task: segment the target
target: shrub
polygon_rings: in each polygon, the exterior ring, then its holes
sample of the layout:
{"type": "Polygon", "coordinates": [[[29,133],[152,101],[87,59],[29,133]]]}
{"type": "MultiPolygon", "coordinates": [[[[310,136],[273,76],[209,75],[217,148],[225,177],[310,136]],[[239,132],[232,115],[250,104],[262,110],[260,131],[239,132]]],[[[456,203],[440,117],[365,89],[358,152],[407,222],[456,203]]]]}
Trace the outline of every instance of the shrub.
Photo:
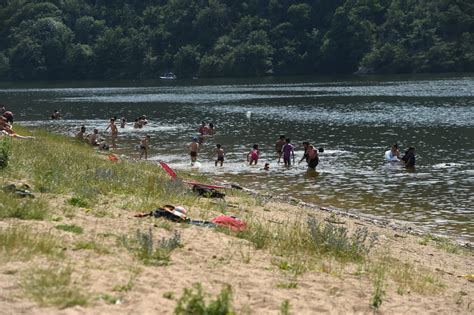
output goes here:
{"type": "Polygon", "coordinates": [[[221,315],[236,314],[231,310],[232,294],[232,289],[230,285],[226,285],[221,291],[215,300],[211,300],[207,306],[205,299],[211,296],[209,294],[204,292],[200,283],[193,284],[193,289],[185,288],[183,294],[180,298],[175,309],[175,314],[180,315],[188,314],[199,315],[221,315]]]}
{"type": "Polygon", "coordinates": [[[362,260],[368,253],[377,239],[377,235],[373,233],[369,236],[367,227],[357,228],[353,234],[349,236],[346,227],[337,227],[329,223],[325,224],[324,226],[313,217],[309,217],[308,223],[312,244],[316,250],[325,253],[329,253],[333,255],[337,258],[346,259],[352,261],[362,260]],[[366,242],[367,238],[369,238],[368,245],[366,242]]]}

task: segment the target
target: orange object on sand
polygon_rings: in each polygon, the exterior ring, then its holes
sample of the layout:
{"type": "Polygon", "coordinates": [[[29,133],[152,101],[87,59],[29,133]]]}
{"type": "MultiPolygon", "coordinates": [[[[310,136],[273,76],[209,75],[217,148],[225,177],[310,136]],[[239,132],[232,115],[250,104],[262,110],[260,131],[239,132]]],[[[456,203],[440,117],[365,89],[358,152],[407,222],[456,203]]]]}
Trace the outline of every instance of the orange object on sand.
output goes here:
{"type": "Polygon", "coordinates": [[[119,161],[119,159],[116,155],[112,154],[110,154],[109,153],[108,158],[110,161],[115,162],[119,161]]]}

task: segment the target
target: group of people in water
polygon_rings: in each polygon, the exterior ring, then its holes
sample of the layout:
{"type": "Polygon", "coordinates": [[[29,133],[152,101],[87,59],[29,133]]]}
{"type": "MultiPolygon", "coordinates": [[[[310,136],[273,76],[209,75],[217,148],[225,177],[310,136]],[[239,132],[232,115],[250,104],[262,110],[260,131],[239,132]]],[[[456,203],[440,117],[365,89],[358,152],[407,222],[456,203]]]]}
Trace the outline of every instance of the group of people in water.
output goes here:
{"type": "MultiPolygon", "coordinates": [[[[207,124],[203,121],[198,129],[199,136],[194,136],[191,142],[188,146],[188,150],[191,161],[191,166],[195,165],[200,149],[204,142],[205,137],[214,135],[215,133],[214,125],[211,123],[207,124]]],[[[295,163],[295,158],[294,147],[290,139],[285,137],[285,135],[280,135],[276,141],[274,147],[276,156],[278,157],[278,165],[283,158],[284,165],[288,167],[295,163]]],[[[306,161],[309,168],[314,170],[319,163],[319,157],[318,150],[308,142],[303,142],[304,154],[299,163],[306,161]]],[[[261,155],[258,144],[254,144],[246,157],[247,162],[250,166],[257,165],[261,155]]],[[[214,156],[216,157],[215,166],[223,166],[225,157],[225,152],[221,144],[217,142],[214,156]]],[[[264,170],[269,170],[270,164],[267,160],[264,165],[264,170]]],[[[323,148],[319,148],[319,152],[323,152],[323,148]]]]}
{"type": "MultiPolygon", "coordinates": [[[[216,132],[214,124],[202,122],[198,129],[199,135],[193,137],[191,142],[188,146],[188,150],[192,167],[196,163],[200,149],[204,142],[207,136],[213,136],[216,132]]],[[[274,149],[277,159],[278,164],[283,160],[284,165],[288,167],[295,163],[295,159],[294,146],[289,138],[281,134],[274,144],[274,149]]],[[[410,146],[402,157],[397,143],[391,145],[390,149],[386,151],[384,157],[387,162],[402,162],[406,168],[414,168],[416,160],[415,148],[410,146]]],[[[85,141],[92,146],[96,146],[100,150],[109,150],[110,146],[103,137],[99,137],[99,130],[95,127],[90,134],[86,134],[86,128],[83,124],[75,136],[77,140],[85,141]]],[[[33,138],[28,136],[21,136],[15,133],[12,127],[14,114],[10,111],[7,111],[5,107],[0,105],[0,134],[24,139],[33,138]]],[[[319,163],[319,153],[324,152],[323,147],[317,148],[306,141],[302,143],[305,152],[298,163],[305,161],[310,169],[315,170],[319,163]]],[[[116,150],[119,130],[116,124],[117,117],[110,118],[106,131],[110,129],[111,137],[111,149],[116,150]]],[[[150,136],[147,134],[140,139],[140,143],[135,147],[139,152],[139,159],[143,158],[147,159],[149,154],[149,148],[150,136]]],[[[247,164],[256,166],[261,156],[258,144],[254,144],[246,156],[247,164]]],[[[215,166],[223,166],[225,158],[225,152],[222,144],[217,143],[214,151],[215,161],[215,166]]],[[[146,126],[148,122],[146,115],[141,115],[134,120],[133,128],[142,128],[146,126]]],[[[52,120],[63,119],[58,110],[54,110],[51,116],[52,120]]],[[[120,121],[120,128],[125,128],[127,124],[126,118],[122,117],[120,121]]],[[[269,170],[270,164],[267,160],[264,165],[264,170],[269,170]]]]}

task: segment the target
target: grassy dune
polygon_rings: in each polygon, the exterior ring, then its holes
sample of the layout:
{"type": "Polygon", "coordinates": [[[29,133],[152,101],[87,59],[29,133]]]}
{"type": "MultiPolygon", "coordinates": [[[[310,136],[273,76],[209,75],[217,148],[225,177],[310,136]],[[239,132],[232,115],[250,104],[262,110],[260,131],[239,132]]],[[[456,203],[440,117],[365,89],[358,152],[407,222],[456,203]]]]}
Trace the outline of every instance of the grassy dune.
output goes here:
{"type": "MultiPolygon", "coordinates": [[[[14,184],[18,187],[29,187],[35,198],[19,198],[11,192],[0,192],[0,284],[0,297],[0,309],[12,313],[35,309],[34,313],[55,313],[61,309],[73,307],[83,313],[116,313],[237,314],[366,313],[384,311],[399,313],[437,311],[461,313],[472,311],[474,290],[465,276],[474,272],[472,251],[447,240],[428,236],[422,238],[301,207],[250,195],[242,191],[228,190],[225,201],[197,197],[187,185],[174,181],[156,164],[124,160],[112,162],[86,145],[65,137],[34,129],[35,140],[13,140],[8,146],[8,165],[0,170],[0,185],[14,184]],[[132,213],[151,210],[164,204],[183,205],[191,217],[208,220],[221,214],[236,215],[248,223],[247,231],[235,233],[223,228],[211,229],[152,218],[134,218],[132,213]]],[[[15,125],[18,134],[30,134],[28,130],[15,125]]],[[[179,172],[181,178],[192,178],[191,174],[179,172]]]]}

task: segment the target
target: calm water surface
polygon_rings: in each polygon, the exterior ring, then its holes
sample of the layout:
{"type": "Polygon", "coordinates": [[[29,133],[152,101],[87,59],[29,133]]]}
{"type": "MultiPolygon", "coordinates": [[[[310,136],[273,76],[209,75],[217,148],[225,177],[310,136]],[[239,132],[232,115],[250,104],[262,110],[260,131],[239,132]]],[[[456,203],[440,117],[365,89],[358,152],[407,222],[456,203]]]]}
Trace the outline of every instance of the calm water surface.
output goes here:
{"type": "Polygon", "coordinates": [[[254,80],[236,80],[173,82],[94,82],[24,85],[0,84],[0,102],[8,104],[22,124],[45,127],[52,131],[73,135],[81,124],[85,124],[88,130],[96,126],[107,139],[111,136],[104,131],[110,116],[124,116],[130,121],[140,114],[146,114],[151,121],[145,129],[135,130],[130,126],[119,130],[119,153],[134,154],[133,147],[145,133],[152,136],[152,159],[163,159],[176,169],[190,168],[186,148],[201,121],[212,122],[217,126],[217,134],[205,143],[199,156],[200,170],[217,179],[240,183],[246,186],[283,195],[288,195],[329,207],[336,207],[347,211],[370,214],[410,222],[434,232],[447,234],[474,242],[474,146],[474,76],[439,77],[390,77],[298,78],[254,80]],[[307,173],[303,164],[287,169],[276,163],[273,146],[279,134],[286,134],[297,147],[297,160],[302,156],[301,141],[308,141],[325,149],[316,173],[307,173]],[[383,162],[384,151],[395,141],[404,149],[411,145],[417,147],[417,163],[415,172],[408,172],[402,167],[383,162]],[[263,154],[261,162],[268,160],[271,164],[271,171],[263,172],[260,167],[248,167],[245,163],[245,156],[254,143],[258,143],[263,154]],[[221,143],[226,151],[226,161],[223,168],[214,168],[213,154],[216,143],[221,143]],[[61,121],[48,121],[49,115],[58,108],[65,118],[61,121]]]}

